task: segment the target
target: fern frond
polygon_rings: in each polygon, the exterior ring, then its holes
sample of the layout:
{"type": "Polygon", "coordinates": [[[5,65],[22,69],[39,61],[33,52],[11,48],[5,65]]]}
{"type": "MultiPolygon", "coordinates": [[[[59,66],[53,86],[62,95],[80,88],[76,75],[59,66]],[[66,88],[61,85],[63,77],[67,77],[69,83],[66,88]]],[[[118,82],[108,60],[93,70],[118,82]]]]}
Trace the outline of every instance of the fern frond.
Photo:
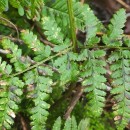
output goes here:
{"type": "Polygon", "coordinates": [[[20,1],[19,0],[15,1],[17,0],[9,0],[9,2],[14,8],[18,8],[20,5],[20,1]]]}
{"type": "MultiPolygon", "coordinates": [[[[44,30],[48,30],[48,35],[51,34],[55,34],[59,35],[59,39],[63,39],[63,34],[65,34],[69,37],[68,31],[69,22],[69,18],[68,13],[67,4],[66,0],[61,0],[63,1],[57,0],[54,3],[49,1],[45,2],[46,3],[43,10],[43,22],[45,21],[47,25],[43,26],[44,28],[45,26],[48,27],[44,30]],[[47,23],[46,20],[46,15],[50,18],[47,18],[52,20],[47,20],[48,21],[47,23]],[[49,27],[51,26],[48,25],[52,25],[53,29],[49,27]],[[59,32],[60,31],[62,32],[60,35],[59,32]],[[60,20],[59,19],[59,18],[63,20],[62,21],[60,20]],[[50,29],[50,34],[49,32],[50,29]],[[57,31],[58,33],[56,33],[57,31]],[[50,21],[50,24],[49,22],[50,21]]],[[[80,30],[85,31],[85,27],[86,28],[87,34],[86,43],[89,44],[93,44],[98,43],[100,39],[96,37],[96,33],[102,28],[101,22],[97,19],[92,11],[87,4],[83,5],[80,4],[82,3],[77,2],[73,2],[74,15],[76,24],[76,27],[80,30]]],[[[56,37],[55,39],[57,39],[57,37],[54,35],[50,35],[50,37],[56,37]]],[[[60,43],[60,40],[59,41],[60,43]]]]}
{"type": "MultiPolygon", "coordinates": [[[[40,14],[41,16],[42,9],[44,6],[44,1],[42,0],[32,0],[34,1],[30,0],[29,1],[29,10],[27,10],[27,18],[31,19],[35,21],[39,21],[41,17],[40,14]]],[[[25,7],[27,6],[28,8],[28,4],[26,4],[25,7]]],[[[27,0],[25,0],[25,1],[26,1],[27,0]]]]}
{"type": "Polygon", "coordinates": [[[40,20],[40,15],[39,11],[40,13],[44,5],[44,2],[41,0],[32,0],[34,1],[30,0],[9,0],[10,5],[13,7],[18,9],[18,11],[19,15],[23,16],[24,15],[24,8],[28,8],[29,9],[25,10],[26,11],[26,15],[28,19],[33,19],[35,22],[35,20],[38,21],[40,20]]]}
{"type": "Polygon", "coordinates": [[[61,117],[58,117],[55,122],[53,126],[52,130],[61,130],[61,117]]]}
{"type": "MultiPolygon", "coordinates": [[[[76,120],[74,116],[72,116],[72,117],[67,119],[64,124],[63,126],[63,130],[88,130],[89,126],[89,120],[87,119],[82,119],[78,125],[77,124],[76,120]]],[[[53,126],[53,129],[51,130],[61,130],[61,124],[62,122],[61,117],[58,117],[55,122],[53,126]]]]}
{"type": "Polygon", "coordinates": [[[69,60],[71,59],[69,55],[69,53],[64,55],[60,57],[59,57],[55,60],[53,65],[57,68],[60,74],[60,84],[61,86],[66,84],[67,83],[71,81],[75,81],[76,80],[79,73],[78,66],[78,64],[73,61],[69,60]]]}
{"type": "Polygon", "coordinates": [[[32,115],[31,116],[32,124],[31,122],[32,128],[32,130],[41,130],[45,128],[45,124],[47,119],[47,117],[49,113],[47,110],[47,108],[48,110],[50,106],[47,102],[46,104],[46,101],[49,97],[49,92],[50,94],[52,90],[50,86],[51,86],[52,82],[53,81],[49,78],[41,76],[39,76],[37,71],[34,71],[30,73],[26,73],[24,77],[25,81],[26,79],[29,86],[30,83],[32,84],[32,83],[36,85],[35,88],[34,92],[34,96],[33,100],[35,105],[32,109],[31,112],[32,115]],[[31,81],[31,83],[30,81],[30,76],[32,80],[31,81]]]}
{"type": "Polygon", "coordinates": [[[43,43],[42,43],[38,40],[37,36],[33,34],[34,33],[28,30],[26,30],[21,33],[21,38],[28,47],[30,49],[34,52],[35,55],[34,60],[39,61],[43,60],[45,58],[50,56],[51,52],[51,48],[48,46],[44,46],[43,43]]]}
{"type": "Polygon", "coordinates": [[[103,38],[104,43],[112,46],[121,46],[122,44],[121,39],[123,36],[122,37],[123,31],[123,27],[125,26],[126,18],[126,14],[124,9],[120,9],[116,14],[114,14],[113,18],[111,20],[111,24],[109,25],[107,35],[104,35],[103,38]],[[112,44],[109,44],[110,43],[112,44]]]}
{"type": "Polygon", "coordinates": [[[30,66],[30,64],[28,60],[24,57],[22,55],[22,50],[17,47],[19,46],[14,44],[14,43],[7,39],[3,39],[1,42],[4,49],[7,50],[12,51],[10,53],[6,55],[7,57],[8,58],[9,58],[11,63],[14,63],[15,70],[17,71],[21,71],[26,68],[30,66]]]}
{"type": "Polygon", "coordinates": [[[105,68],[104,67],[106,66],[106,62],[101,60],[101,56],[102,58],[105,54],[105,52],[103,50],[91,51],[88,50],[88,59],[84,64],[83,73],[81,73],[82,78],[83,77],[86,77],[82,84],[84,85],[82,86],[86,86],[85,91],[88,92],[87,96],[89,100],[90,100],[88,104],[89,104],[88,107],[92,112],[93,110],[94,115],[97,116],[101,115],[104,105],[105,98],[106,92],[105,93],[106,87],[105,83],[106,81],[106,80],[104,76],[104,75],[106,72],[105,68]]]}
{"type": "Polygon", "coordinates": [[[14,77],[9,79],[3,82],[6,82],[2,85],[0,84],[1,89],[0,92],[0,128],[1,130],[5,128],[9,130],[10,130],[12,125],[13,125],[14,121],[14,119],[16,115],[18,109],[18,105],[21,101],[22,89],[24,85],[24,83],[16,77],[14,77]]]}
{"type": "Polygon", "coordinates": [[[7,11],[8,9],[8,0],[0,0],[0,13],[4,12],[2,11],[7,11]]]}
{"type": "Polygon", "coordinates": [[[86,117],[86,119],[82,119],[79,124],[78,126],[78,130],[89,130],[89,121],[86,117]]]}
{"type": "Polygon", "coordinates": [[[60,45],[55,45],[55,47],[53,49],[54,52],[59,52],[70,47],[71,46],[68,40],[68,43],[67,43],[60,45]]]}
{"type": "Polygon", "coordinates": [[[71,130],[77,130],[77,124],[76,120],[74,116],[72,116],[71,121],[71,130]]]}
{"type": "Polygon", "coordinates": [[[130,47],[130,39],[126,37],[124,37],[123,40],[124,40],[124,44],[128,47],[130,47]]]}
{"type": "Polygon", "coordinates": [[[50,41],[55,44],[63,44],[64,39],[66,38],[62,32],[61,33],[61,28],[59,27],[58,26],[54,18],[47,17],[43,17],[42,19],[42,23],[41,24],[43,28],[43,30],[45,30],[44,34],[47,36],[48,41],[50,41]]]}
{"type": "Polygon", "coordinates": [[[68,118],[65,123],[64,126],[63,130],[71,130],[71,118],[68,118]]]}
{"type": "Polygon", "coordinates": [[[120,129],[124,129],[127,124],[129,120],[130,115],[130,111],[129,107],[130,103],[130,97],[129,99],[130,93],[130,84],[129,80],[130,76],[130,69],[129,71],[130,63],[129,65],[130,59],[130,51],[126,50],[121,50],[112,53],[109,59],[109,61],[111,64],[111,68],[112,74],[111,76],[113,80],[112,84],[114,87],[111,91],[112,95],[113,94],[116,101],[115,105],[113,107],[115,115],[115,116],[119,118],[116,120],[117,128],[120,129]]]}
{"type": "MultiPolygon", "coordinates": [[[[45,10],[42,12],[46,12],[43,14],[46,15],[45,13],[49,14],[52,17],[54,17],[58,20],[55,20],[60,22],[61,23],[57,23],[59,24],[63,26],[63,27],[67,27],[69,24],[68,25],[69,19],[67,5],[67,4],[66,0],[56,0],[56,2],[53,2],[55,3],[49,1],[45,2],[45,5],[43,10],[45,10]],[[63,20],[61,21],[61,20],[59,21],[59,18],[63,20]]],[[[78,29],[83,30],[84,30],[84,26],[85,27],[83,24],[84,22],[82,13],[83,9],[81,3],[79,2],[73,2],[73,6],[75,18],[76,24],[78,28],[78,29]]]]}
{"type": "Polygon", "coordinates": [[[97,32],[101,30],[103,27],[103,25],[101,23],[96,17],[93,12],[87,4],[86,4],[83,6],[84,10],[82,13],[84,16],[85,23],[84,21],[86,28],[86,44],[88,45],[92,45],[96,43],[99,43],[100,39],[97,37],[96,36],[97,32]]]}
{"type": "Polygon", "coordinates": [[[6,63],[8,62],[2,61],[2,58],[0,56],[0,70],[1,76],[2,76],[6,75],[4,76],[11,74],[12,70],[12,66],[8,64],[6,63]]]}

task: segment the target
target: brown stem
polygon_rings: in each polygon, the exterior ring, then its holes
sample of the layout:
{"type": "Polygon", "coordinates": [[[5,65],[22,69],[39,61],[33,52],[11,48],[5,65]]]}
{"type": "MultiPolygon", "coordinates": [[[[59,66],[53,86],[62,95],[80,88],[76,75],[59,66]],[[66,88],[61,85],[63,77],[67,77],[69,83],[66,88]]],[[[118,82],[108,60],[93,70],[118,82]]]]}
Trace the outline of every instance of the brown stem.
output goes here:
{"type": "Polygon", "coordinates": [[[0,40],[4,39],[5,38],[6,38],[14,42],[17,42],[21,44],[25,43],[21,40],[20,39],[8,36],[0,35],[0,40]]]}
{"type": "Polygon", "coordinates": [[[49,45],[50,47],[54,47],[55,45],[48,41],[42,38],[40,38],[40,41],[46,45],[49,45]]]}
{"type": "Polygon", "coordinates": [[[27,125],[24,119],[21,114],[18,114],[18,115],[20,119],[20,120],[23,130],[28,130],[27,125]]]}
{"type": "Polygon", "coordinates": [[[3,54],[9,54],[10,52],[11,51],[7,50],[0,49],[0,53],[3,54]]]}
{"type": "Polygon", "coordinates": [[[124,7],[129,10],[130,10],[130,6],[125,3],[124,1],[120,0],[115,0],[122,5],[124,7]]]}
{"type": "Polygon", "coordinates": [[[71,116],[70,115],[76,104],[82,95],[83,94],[83,90],[82,86],[79,85],[77,88],[77,91],[72,99],[72,101],[71,101],[69,106],[68,107],[67,111],[64,116],[65,119],[67,119],[71,116]]]}
{"type": "Polygon", "coordinates": [[[84,4],[85,0],[81,0],[81,3],[84,4]]]}
{"type": "Polygon", "coordinates": [[[65,100],[72,94],[72,90],[76,87],[76,83],[72,83],[69,87],[69,88],[61,98],[56,101],[53,105],[51,105],[50,111],[54,110],[56,106],[57,107],[60,106],[63,101],[64,103],[64,99],[65,100]]]}

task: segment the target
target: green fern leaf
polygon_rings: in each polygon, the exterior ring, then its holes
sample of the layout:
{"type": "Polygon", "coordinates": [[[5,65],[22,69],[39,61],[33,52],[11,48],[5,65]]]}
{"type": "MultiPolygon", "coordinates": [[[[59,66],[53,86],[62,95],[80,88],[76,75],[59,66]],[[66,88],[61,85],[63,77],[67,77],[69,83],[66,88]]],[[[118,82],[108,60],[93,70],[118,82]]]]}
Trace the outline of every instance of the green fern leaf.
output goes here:
{"type": "MultiPolygon", "coordinates": [[[[54,52],[59,52],[66,49],[71,45],[69,44],[64,44],[62,45],[55,45],[55,47],[53,49],[54,52]]],[[[69,43],[69,42],[68,41],[68,43],[69,43]]]]}
{"type": "MultiPolygon", "coordinates": [[[[68,24],[69,22],[69,18],[68,13],[67,4],[66,0],[56,0],[55,2],[45,1],[45,5],[43,11],[45,16],[46,14],[46,13],[50,15],[52,17],[56,17],[56,22],[57,20],[59,26],[60,24],[62,28],[62,26],[64,27],[68,27],[66,26],[70,24],[68,24]],[[62,18],[62,22],[60,19],[60,23],[58,22],[60,17],[61,20],[62,18]]],[[[78,28],[78,29],[83,30],[84,30],[85,25],[83,25],[84,21],[82,12],[83,10],[83,8],[81,7],[83,7],[80,2],[73,2],[73,6],[75,18],[76,24],[78,28]]]]}
{"type": "Polygon", "coordinates": [[[4,61],[2,63],[2,58],[0,56],[0,70],[1,76],[6,75],[7,75],[11,74],[12,70],[12,66],[8,64],[4,61]]]}
{"type": "Polygon", "coordinates": [[[90,100],[88,104],[89,104],[88,107],[92,112],[93,110],[94,115],[97,116],[101,115],[104,105],[105,98],[106,92],[105,93],[106,87],[105,83],[106,81],[106,80],[104,76],[102,75],[106,73],[106,71],[104,67],[105,65],[106,67],[106,64],[104,60],[103,62],[100,58],[105,55],[105,52],[101,50],[93,51],[89,51],[88,49],[88,59],[84,64],[84,68],[80,71],[83,71],[83,73],[80,74],[84,77],[86,77],[82,84],[84,85],[82,86],[88,86],[85,89],[86,92],[90,92],[87,95],[88,99],[90,100]],[[84,71],[85,71],[87,72],[84,73],[84,71]],[[97,109],[94,109],[95,108],[97,109]]]}
{"type": "Polygon", "coordinates": [[[28,9],[26,14],[28,19],[31,19],[35,21],[39,21],[41,17],[40,16],[40,12],[42,12],[42,8],[44,7],[44,1],[42,0],[30,0],[28,1],[29,5],[27,4],[23,5],[26,7],[29,7],[29,11],[28,9]]]}
{"type": "Polygon", "coordinates": [[[19,9],[18,10],[19,15],[23,16],[24,14],[24,7],[29,9],[25,10],[26,11],[26,15],[28,19],[31,19],[35,21],[35,20],[38,21],[40,20],[40,16],[39,11],[40,13],[42,9],[44,5],[44,4],[42,0],[9,0],[9,2],[11,5],[12,6],[15,8],[19,9]]]}
{"type": "Polygon", "coordinates": [[[47,36],[48,41],[50,41],[55,44],[63,44],[63,41],[65,37],[62,33],[61,30],[61,28],[57,26],[57,24],[55,20],[49,17],[43,17],[42,20],[42,24],[43,30],[45,30],[44,34],[47,36]]]}
{"type": "Polygon", "coordinates": [[[76,120],[74,116],[72,116],[71,121],[72,126],[71,124],[71,130],[77,130],[77,124],[76,120]]]}
{"type": "Polygon", "coordinates": [[[8,0],[0,0],[0,13],[4,11],[7,11],[8,9],[8,0]]]}
{"type": "Polygon", "coordinates": [[[78,130],[89,130],[89,120],[87,119],[82,119],[79,124],[78,126],[78,130]]]}
{"type": "Polygon", "coordinates": [[[32,128],[32,130],[40,130],[45,128],[45,124],[47,119],[47,117],[49,113],[47,110],[47,108],[48,110],[50,106],[47,102],[46,104],[46,101],[49,97],[49,92],[50,94],[52,90],[50,86],[51,86],[52,82],[53,81],[49,78],[41,76],[39,76],[37,71],[36,70],[32,70],[34,71],[28,72],[26,73],[24,77],[24,81],[25,80],[27,85],[34,84],[36,85],[35,88],[33,96],[33,100],[35,105],[32,109],[31,112],[32,115],[31,116],[32,124],[31,122],[32,128]]]}
{"type": "Polygon", "coordinates": [[[68,118],[65,123],[63,130],[71,130],[71,118],[68,118]]]}
{"type": "Polygon", "coordinates": [[[114,106],[113,107],[116,118],[117,116],[119,117],[117,121],[116,119],[117,128],[120,130],[120,129],[124,129],[127,124],[129,120],[130,113],[129,104],[130,106],[130,101],[129,97],[130,93],[129,91],[130,91],[129,87],[130,87],[129,83],[130,73],[129,69],[130,65],[129,63],[130,59],[130,51],[126,50],[121,50],[112,53],[109,59],[109,61],[111,64],[112,75],[111,76],[113,80],[112,84],[114,87],[111,91],[111,92],[114,96],[116,102],[114,106]],[[118,54],[118,58],[117,56],[118,54]],[[117,58],[114,58],[115,57],[117,58]]]}
{"type": "Polygon", "coordinates": [[[55,122],[53,126],[53,129],[51,130],[61,130],[61,117],[58,117],[55,122]]]}
{"type": "Polygon", "coordinates": [[[17,71],[21,71],[30,66],[30,64],[28,60],[26,59],[28,58],[23,57],[22,54],[22,50],[17,47],[19,46],[14,44],[14,43],[7,39],[3,39],[2,42],[1,42],[4,49],[7,50],[11,51],[12,52],[6,55],[7,57],[8,58],[9,58],[11,63],[14,63],[15,70],[17,71]]]}
{"type": "MultiPolygon", "coordinates": [[[[80,30],[85,31],[85,27],[86,28],[87,34],[86,42],[87,44],[91,44],[98,43],[100,39],[96,37],[97,30],[98,31],[100,31],[103,27],[99,21],[94,15],[94,14],[87,4],[81,5],[81,3],[79,2],[74,2],[73,0],[73,8],[74,14],[76,25],[76,27],[80,30]]],[[[43,10],[43,17],[44,21],[47,15],[48,16],[53,20],[55,17],[55,21],[53,22],[50,20],[51,24],[48,23],[48,24],[49,27],[47,29],[48,31],[50,27],[49,25],[52,25],[52,22],[53,24],[53,27],[58,25],[58,30],[60,27],[61,32],[62,32],[68,36],[69,37],[68,31],[69,21],[68,13],[67,4],[66,0],[57,0],[54,2],[48,1],[44,3],[46,3],[43,10]],[[57,25],[54,24],[55,23],[57,23],[57,25]],[[62,21],[60,20],[61,18],[62,20],[62,21]]],[[[54,33],[52,34],[55,34],[55,32],[53,31],[54,33]]],[[[57,28],[53,29],[56,30],[56,29],[57,28]]],[[[51,34],[51,33],[52,32],[48,33],[51,34]]],[[[63,35],[62,33],[61,37],[63,35]]]]}
{"type": "Polygon", "coordinates": [[[26,30],[21,33],[21,38],[25,43],[26,45],[27,43],[28,48],[32,50],[33,51],[35,55],[34,60],[39,61],[43,60],[45,58],[50,56],[51,52],[51,48],[48,46],[44,46],[43,43],[42,43],[38,40],[36,35],[32,34],[34,33],[28,30],[26,30]]]}
{"type": "Polygon", "coordinates": [[[9,0],[9,2],[14,8],[18,8],[20,5],[20,1],[18,0],[9,0]]]}
{"type": "Polygon", "coordinates": [[[121,46],[122,44],[121,40],[123,32],[123,29],[121,29],[125,26],[126,18],[126,14],[124,9],[119,9],[121,10],[117,11],[116,15],[115,13],[111,21],[111,24],[109,25],[107,35],[104,35],[103,38],[104,43],[112,46],[121,46]]]}
{"type": "Polygon", "coordinates": [[[21,101],[22,89],[24,85],[24,83],[16,77],[12,77],[14,78],[11,78],[5,81],[6,82],[2,85],[0,85],[1,86],[0,97],[0,129],[6,128],[6,129],[10,130],[12,125],[13,125],[15,116],[16,116],[16,113],[18,109],[18,105],[21,101]]]}
{"type": "Polygon", "coordinates": [[[102,27],[103,29],[103,26],[96,17],[93,12],[87,4],[86,4],[83,6],[84,10],[82,13],[84,16],[85,23],[86,29],[86,44],[88,45],[92,45],[96,43],[99,43],[100,39],[97,37],[96,36],[97,32],[101,30],[102,27]]]}
{"type": "Polygon", "coordinates": [[[69,56],[70,58],[69,53],[65,55],[64,55],[60,57],[59,57],[55,60],[53,65],[57,68],[60,74],[60,84],[61,86],[66,84],[67,83],[71,81],[75,81],[77,78],[79,73],[78,66],[77,64],[72,61],[70,61],[69,56]]]}
{"type": "Polygon", "coordinates": [[[125,38],[124,36],[123,41],[124,39],[124,44],[128,47],[130,47],[130,39],[129,38],[125,38]]]}

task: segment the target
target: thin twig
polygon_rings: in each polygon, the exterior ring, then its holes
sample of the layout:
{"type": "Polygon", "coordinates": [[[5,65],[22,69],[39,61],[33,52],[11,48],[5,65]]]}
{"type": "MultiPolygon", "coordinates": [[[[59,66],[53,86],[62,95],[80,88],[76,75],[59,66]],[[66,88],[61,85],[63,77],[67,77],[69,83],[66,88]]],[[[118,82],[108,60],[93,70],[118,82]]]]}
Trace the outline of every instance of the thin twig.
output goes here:
{"type": "Polygon", "coordinates": [[[130,6],[125,3],[124,1],[120,0],[115,0],[127,9],[130,10],[130,6]]]}
{"type": "Polygon", "coordinates": [[[11,51],[7,50],[0,49],[0,53],[3,54],[9,54],[10,52],[11,51]]]}
{"type": "Polygon", "coordinates": [[[76,87],[76,83],[71,83],[68,88],[68,90],[64,93],[62,97],[56,101],[55,102],[53,105],[51,105],[50,111],[54,110],[57,106],[57,108],[62,104],[60,103],[64,102],[64,100],[65,100],[71,95],[74,88],[76,87]]]}
{"type": "MultiPolygon", "coordinates": [[[[49,65],[43,63],[42,66],[48,67],[49,68],[53,71],[57,73],[59,73],[58,69],[49,65]]],[[[33,65],[37,64],[37,62],[36,62],[29,57],[27,57],[28,61],[33,65]]]]}
{"type": "Polygon", "coordinates": [[[71,116],[70,115],[76,104],[82,95],[83,94],[83,90],[82,86],[79,85],[77,89],[77,91],[74,96],[68,108],[66,114],[65,112],[64,118],[67,119],[71,116]]]}
{"type": "Polygon", "coordinates": [[[21,123],[23,130],[28,130],[27,125],[24,119],[21,114],[18,114],[18,115],[20,118],[21,123]]]}
{"type": "Polygon", "coordinates": [[[19,33],[17,28],[12,22],[5,18],[0,16],[0,19],[8,23],[15,28],[15,29],[17,33],[17,37],[19,40],[19,33]]]}
{"type": "MultiPolygon", "coordinates": [[[[58,53],[43,60],[34,65],[29,67],[22,71],[8,76],[6,78],[10,77],[14,77],[24,73],[37,67],[41,65],[47,61],[48,61],[58,56],[65,54],[69,51],[73,49],[73,47],[69,47],[71,48],[68,48],[58,53]]],[[[4,77],[4,79],[5,79],[5,78],[4,77]]]]}
{"type": "Polygon", "coordinates": [[[21,44],[25,43],[21,40],[20,39],[8,36],[0,35],[0,40],[4,39],[5,38],[6,38],[14,42],[17,42],[21,44]]]}
{"type": "Polygon", "coordinates": [[[48,41],[42,38],[40,38],[40,41],[46,45],[49,45],[50,47],[54,47],[55,45],[48,41]]]}

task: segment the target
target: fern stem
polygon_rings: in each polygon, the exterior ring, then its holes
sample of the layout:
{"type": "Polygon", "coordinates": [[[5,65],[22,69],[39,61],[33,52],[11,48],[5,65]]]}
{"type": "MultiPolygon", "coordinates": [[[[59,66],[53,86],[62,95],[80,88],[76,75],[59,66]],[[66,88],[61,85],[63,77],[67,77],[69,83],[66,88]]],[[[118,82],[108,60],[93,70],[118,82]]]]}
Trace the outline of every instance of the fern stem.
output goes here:
{"type": "Polygon", "coordinates": [[[76,33],[76,28],[74,16],[73,7],[72,0],[67,0],[67,4],[69,16],[70,24],[71,35],[73,47],[73,51],[76,52],[77,52],[77,46],[76,33]]]}
{"type": "Polygon", "coordinates": [[[73,47],[69,47],[71,48],[68,48],[60,52],[55,55],[49,57],[43,60],[32,66],[31,66],[24,70],[20,72],[10,75],[7,77],[6,78],[10,77],[14,77],[24,73],[39,66],[43,64],[43,63],[52,59],[63,54],[65,54],[72,49],[73,49],[73,47]]]}

